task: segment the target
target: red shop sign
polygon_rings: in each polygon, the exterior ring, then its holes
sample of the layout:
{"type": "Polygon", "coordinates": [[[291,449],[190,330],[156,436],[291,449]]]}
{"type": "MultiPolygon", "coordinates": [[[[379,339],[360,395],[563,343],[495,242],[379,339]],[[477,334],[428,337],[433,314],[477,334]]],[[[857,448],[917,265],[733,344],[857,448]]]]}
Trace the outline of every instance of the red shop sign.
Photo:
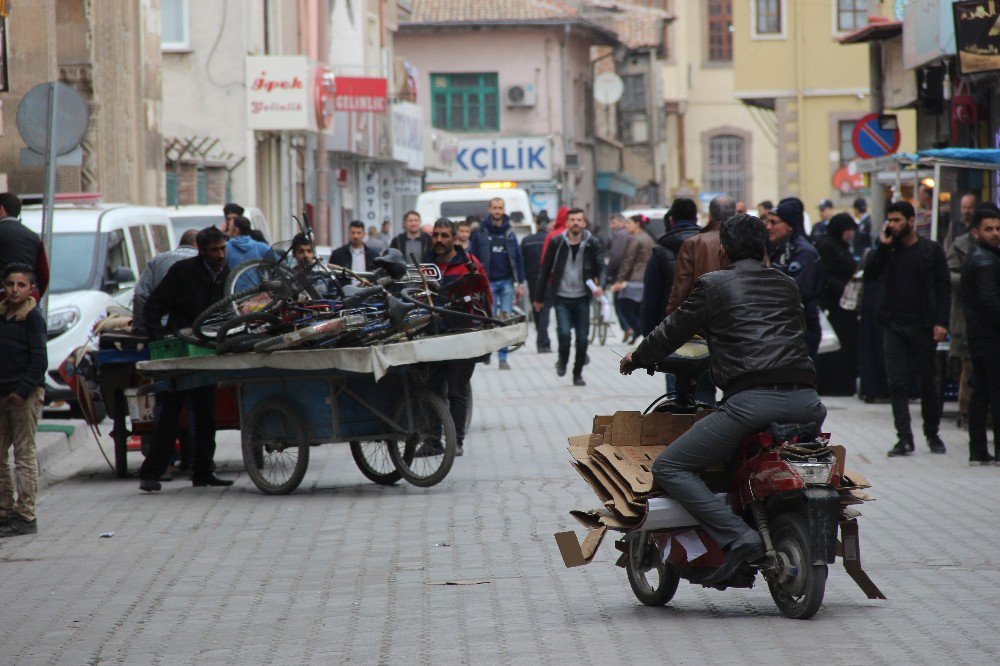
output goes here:
{"type": "Polygon", "coordinates": [[[335,82],[336,90],[334,101],[335,111],[356,112],[370,112],[385,113],[387,108],[387,79],[383,78],[338,77],[335,82]]]}

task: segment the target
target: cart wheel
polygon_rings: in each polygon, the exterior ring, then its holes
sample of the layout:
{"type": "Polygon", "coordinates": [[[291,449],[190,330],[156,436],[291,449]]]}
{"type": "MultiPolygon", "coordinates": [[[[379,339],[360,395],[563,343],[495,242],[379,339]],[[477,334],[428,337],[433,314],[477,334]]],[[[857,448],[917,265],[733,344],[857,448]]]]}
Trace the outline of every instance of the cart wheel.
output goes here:
{"type": "Polygon", "coordinates": [[[393,485],[403,477],[396,468],[389,449],[396,443],[381,441],[350,441],[350,449],[354,460],[362,474],[374,483],[381,485],[393,485]]]}
{"type": "Polygon", "coordinates": [[[438,395],[426,390],[411,392],[409,401],[401,404],[394,416],[397,423],[403,428],[402,440],[390,443],[389,451],[393,461],[402,477],[412,484],[421,487],[430,487],[444,479],[452,467],[456,446],[455,426],[446,403],[438,395]]]}
{"type": "Polygon", "coordinates": [[[309,451],[301,416],[281,399],[271,398],[261,401],[250,410],[243,429],[242,448],[245,467],[254,484],[265,494],[274,495],[291,493],[302,481],[309,463],[309,451]]]}
{"type": "Polygon", "coordinates": [[[467,385],[466,391],[467,399],[467,405],[465,422],[464,427],[464,434],[467,436],[471,426],[473,414],[473,392],[471,378],[467,385]]]}

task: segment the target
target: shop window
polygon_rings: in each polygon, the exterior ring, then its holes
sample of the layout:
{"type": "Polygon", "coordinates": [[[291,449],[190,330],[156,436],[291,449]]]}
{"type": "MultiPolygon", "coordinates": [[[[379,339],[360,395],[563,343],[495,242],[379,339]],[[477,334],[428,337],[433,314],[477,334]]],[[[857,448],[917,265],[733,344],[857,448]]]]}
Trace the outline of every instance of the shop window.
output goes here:
{"type": "Polygon", "coordinates": [[[718,192],[726,194],[737,200],[746,200],[746,142],[742,137],[728,134],[720,134],[708,138],[708,153],[707,172],[704,180],[706,189],[711,192],[718,192]]]}
{"type": "Polygon", "coordinates": [[[838,134],[840,166],[843,167],[853,160],[859,158],[853,145],[853,130],[857,122],[856,120],[838,121],[838,134]]]}
{"type": "Polygon", "coordinates": [[[465,73],[461,74],[431,74],[433,126],[437,128],[454,131],[487,131],[499,129],[499,101],[498,78],[496,73],[465,73]]]}
{"type": "Polygon", "coordinates": [[[707,0],[707,60],[712,63],[728,63],[732,61],[733,48],[732,33],[733,26],[732,7],[732,0],[707,0]]]}

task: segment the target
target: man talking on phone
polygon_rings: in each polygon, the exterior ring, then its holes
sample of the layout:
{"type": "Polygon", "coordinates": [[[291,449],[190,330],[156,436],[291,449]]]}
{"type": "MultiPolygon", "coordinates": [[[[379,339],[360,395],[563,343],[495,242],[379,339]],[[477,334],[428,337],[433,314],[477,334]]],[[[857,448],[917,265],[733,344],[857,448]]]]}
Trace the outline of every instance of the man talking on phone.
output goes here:
{"type": "Polygon", "coordinates": [[[916,233],[915,210],[909,202],[899,201],[887,206],[886,219],[874,252],[865,269],[864,280],[870,282],[880,278],[876,320],[884,327],[885,355],[892,409],[898,441],[888,452],[888,457],[905,456],[915,451],[908,405],[911,373],[915,372],[919,378],[924,436],[931,453],[945,454],[946,448],[939,435],[942,406],[936,381],[934,360],[937,343],[944,341],[948,333],[951,296],[949,272],[945,253],[940,245],[916,233]]]}

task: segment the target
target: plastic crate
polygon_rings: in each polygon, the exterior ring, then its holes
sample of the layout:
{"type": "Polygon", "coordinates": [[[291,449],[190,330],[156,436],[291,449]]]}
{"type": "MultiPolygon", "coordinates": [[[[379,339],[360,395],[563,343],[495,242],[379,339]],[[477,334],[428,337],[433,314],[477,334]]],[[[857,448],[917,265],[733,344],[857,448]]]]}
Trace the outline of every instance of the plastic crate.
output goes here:
{"type": "Polygon", "coordinates": [[[208,356],[215,355],[215,350],[211,348],[196,345],[189,343],[185,343],[185,355],[188,357],[208,356]]]}
{"type": "Polygon", "coordinates": [[[167,338],[150,342],[148,346],[151,360],[159,360],[184,357],[187,356],[187,343],[175,338],[167,338]]]}

